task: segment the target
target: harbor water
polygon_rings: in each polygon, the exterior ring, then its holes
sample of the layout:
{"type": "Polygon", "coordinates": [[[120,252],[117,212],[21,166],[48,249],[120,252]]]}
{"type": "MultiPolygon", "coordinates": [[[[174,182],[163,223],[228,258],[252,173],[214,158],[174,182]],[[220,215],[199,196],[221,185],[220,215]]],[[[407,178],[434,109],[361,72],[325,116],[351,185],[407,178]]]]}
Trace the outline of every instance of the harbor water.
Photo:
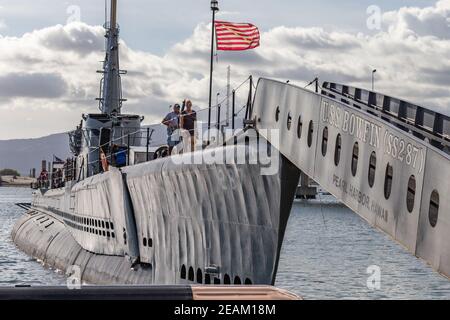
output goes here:
{"type": "Polygon", "coordinates": [[[31,285],[64,285],[66,281],[64,276],[52,270],[46,269],[38,262],[17,249],[10,236],[13,227],[15,223],[25,211],[14,204],[31,202],[31,189],[27,188],[0,187],[0,286],[31,285]]]}
{"type": "MultiPolygon", "coordinates": [[[[356,215],[344,207],[336,204],[328,198],[307,202],[295,201],[287,230],[282,252],[276,286],[290,290],[306,299],[450,299],[450,280],[436,273],[424,262],[407,253],[404,248],[382,233],[372,228],[356,215]]],[[[63,275],[53,270],[46,269],[39,263],[18,250],[11,240],[10,234],[15,221],[25,212],[14,204],[20,202],[31,202],[31,190],[24,188],[0,188],[0,286],[29,285],[64,285],[66,281],[63,275]]]]}

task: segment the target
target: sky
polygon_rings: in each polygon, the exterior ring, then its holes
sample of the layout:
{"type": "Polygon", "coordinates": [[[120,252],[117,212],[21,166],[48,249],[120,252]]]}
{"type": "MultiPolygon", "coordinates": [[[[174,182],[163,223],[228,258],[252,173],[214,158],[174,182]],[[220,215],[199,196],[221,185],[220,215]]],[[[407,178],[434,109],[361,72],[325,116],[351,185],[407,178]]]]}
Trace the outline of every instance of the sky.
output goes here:
{"type": "MultiPolygon", "coordinates": [[[[256,78],[267,77],[303,85],[317,76],[323,81],[333,81],[366,88],[371,87],[371,70],[376,69],[376,91],[402,98],[450,115],[450,0],[322,0],[310,1],[296,0],[260,1],[219,0],[221,20],[253,23],[261,29],[261,47],[247,52],[218,53],[213,92],[225,96],[227,66],[231,66],[232,86],[237,86],[251,74],[256,78]]],[[[96,112],[100,77],[96,72],[101,66],[104,51],[104,0],[75,0],[71,1],[51,0],[0,0],[0,123],[0,139],[29,138],[72,130],[79,122],[82,113],[96,112]]],[[[122,112],[144,114],[146,124],[157,123],[167,113],[169,105],[187,98],[192,99],[197,110],[207,105],[209,80],[210,20],[209,0],[164,1],[160,0],[119,0],[119,23],[121,27],[121,67],[129,72],[123,79],[124,97],[128,99],[122,112]]]]}

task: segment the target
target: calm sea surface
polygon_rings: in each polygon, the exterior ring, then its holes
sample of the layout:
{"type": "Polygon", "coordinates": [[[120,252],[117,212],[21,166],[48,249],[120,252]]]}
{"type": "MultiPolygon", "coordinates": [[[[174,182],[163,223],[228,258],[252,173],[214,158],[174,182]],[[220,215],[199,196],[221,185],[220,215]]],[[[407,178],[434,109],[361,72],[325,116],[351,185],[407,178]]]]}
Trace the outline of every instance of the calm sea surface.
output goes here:
{"type": "Polygon", "coordinates": [[[16,203],[31,201],[31,190],[26,188],[18,188],[0,187],[0,286],[10,286],[27,284],[28,285],[62,285],[66,283],[65,278],[61,275],[51,270],[43,268],[41,264],[26,255],[17,249],[11,239],[10,234],[13,228],[15,222],[26,211],[14,205],[16,203]]]}
{"type": "MultiPolygon", "coordinates": [[[[289,223],[283,248],[276,285],[298,294],[307,299],[450,299],[450,281],[436,273],[422,261],[414,257],[387,236],[375,230],[346,208],[330,204],[326,201],[311,203],[295,202],[289,223]],[[380,289],[372,290],[367,287],[368,274],[366,269],[370,266],[378,266],[380,271],[380,289]]],[[[41,285],[65,285],[65,278],[53,270],[45,269],[41,265],[18,250],[9,237],[15,221],[25,212],[13,204],[19,202],[30,202],[31,193],[29,189],[0,187],[0,286],[12,286],[20,284],[41,285]]]]}

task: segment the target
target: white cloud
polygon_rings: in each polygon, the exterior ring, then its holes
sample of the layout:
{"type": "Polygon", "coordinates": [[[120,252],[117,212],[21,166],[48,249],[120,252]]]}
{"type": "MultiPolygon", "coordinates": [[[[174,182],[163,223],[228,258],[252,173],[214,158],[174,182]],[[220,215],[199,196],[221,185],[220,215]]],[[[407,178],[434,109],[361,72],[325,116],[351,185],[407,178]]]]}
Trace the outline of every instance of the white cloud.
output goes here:
{"type": "MultiPolygon", "coordinates": [[[[428,8],[403,8],[397,11],[386,13],[383,18],[386,31],[373,35],[356,34],[325,30],[321,28],[291,28],[280,26],[262,33],[261,47],[254,51],[225,53],[220,51],[215,74],[216,91],[222,91],[226,84],[226,66],[232,65],[233,85],[237,85],[250,74],[303,84],[317,75],[323,80],[336,81],[358,86],[370,87],[370,73],[373,67],[378,69],[376,86],[379,91],[396,96],[449,113],[450,99],[448,88],[450,81],[450,38],[442,23],[450,17],[450,0],[443,0],[428,8]]],[[[79,120],[79,114],[98,111],[94,99],[98,96],[99,75],[94,72],[101,67],[104,30],[98,26],[91,26],[81,23],[73,23],[65,26],[58,25],[28,33],[20,37],[0,37],[0,66],[3,76],[0,81],[20,86],[18,90],[6,89],[0,90],[0,138],[36,136],[71,129],[79,120]],[[20,128],[11,124],[20,119],[33,118],[37,125],[20,128]],[[48,85],[54,89],[45,94],[35,91],[44,90],[48,85]],[[37,79],[39,86],[32,85],[37,79]]],[[[129,70],[129,74],[123,77],[124,96],[129,99],[124,106],[124,112],[145,114],[148,122],[158,122],[168,109],[168,105],[188,97],[201,107],[206,106],[208,96],[209,70],[210,25],[199,24],[190,37],[175,45],[163,56],[135,50],[127,46],[125,38],[121,45],[121,67],[129,70]]]]}
{"type": "Polygon", "coordinates": [[[404,7],[397,11],[386,12],[383,17],[384,22],[388,25],[390,33],[404,37],[409,36],[415,37],[420,36],[433,36],[445,39],[450,39],[449,25],[450,9],[450,0],[440,0],[433,6],[424,8],[408,7],[404,7]]]}

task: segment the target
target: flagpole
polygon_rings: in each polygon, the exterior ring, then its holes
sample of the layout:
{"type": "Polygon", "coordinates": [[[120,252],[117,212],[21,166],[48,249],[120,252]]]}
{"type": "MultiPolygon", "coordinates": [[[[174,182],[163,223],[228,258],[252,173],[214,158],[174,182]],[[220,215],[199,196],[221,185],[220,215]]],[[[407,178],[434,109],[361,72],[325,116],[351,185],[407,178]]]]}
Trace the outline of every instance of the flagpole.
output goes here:
{"type": "Polygon", "coordinates": [[[215,27],[215,19],[216,11],[219,11],[218,1],[216,0],[212,0],[211,2],[212,18],[212,25],[211,46],[211,50],[210,71],[210,82],[209,99],[208,120],[208,139],[207,143],[209,146],[210,142],[210,134],[211,122],[212,100],[212,96],[213,74],[214,51],[215,27]]]}

